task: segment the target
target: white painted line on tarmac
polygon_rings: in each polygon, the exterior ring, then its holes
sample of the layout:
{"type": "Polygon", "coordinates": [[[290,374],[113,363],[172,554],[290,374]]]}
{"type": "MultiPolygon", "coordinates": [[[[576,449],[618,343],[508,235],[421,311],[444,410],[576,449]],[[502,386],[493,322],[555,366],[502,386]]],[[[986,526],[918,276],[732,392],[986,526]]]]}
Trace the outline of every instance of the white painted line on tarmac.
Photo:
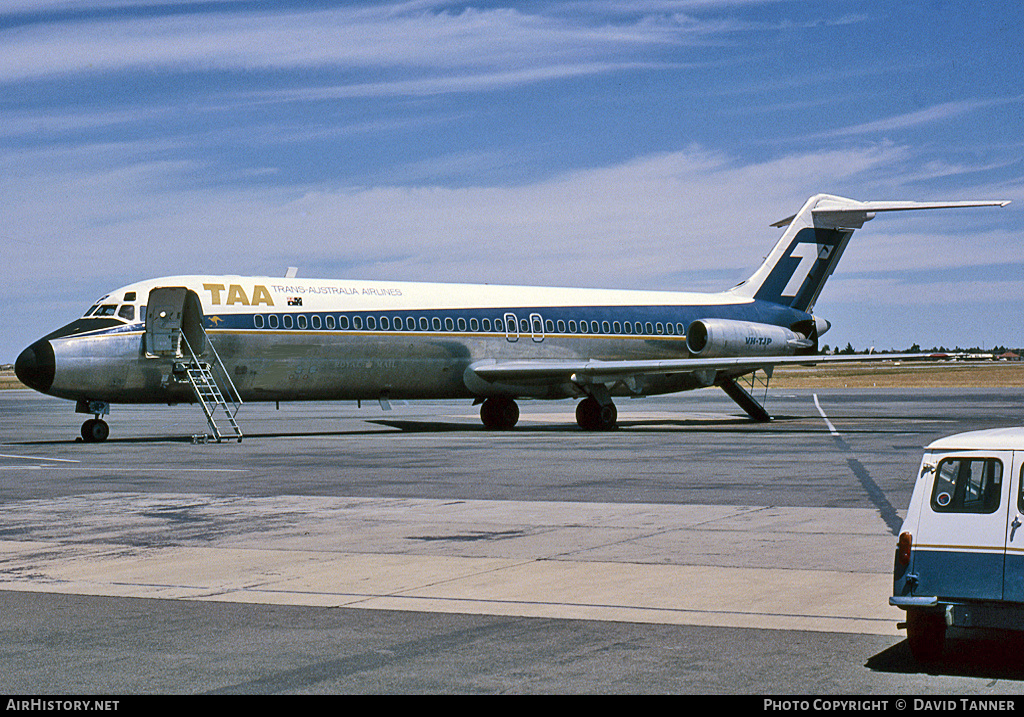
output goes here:
{"type": "Polygon", "coordinates": [[[36,456],[29,456],[10,454],[0,454],[0,458],[8,458],[29,460],[36,461],[47,461],[71,463],[79,463],[82,461],[70,459],[51,458],[36,456]]]}
{"type": "Polygon", "coordinates": [[[819,401],[817,394],[813,394],[814,403],[818,411],[822,417],[831,434],[835,436],[839,436],[839,432],[831,422],[821,407],[819,401]]]}

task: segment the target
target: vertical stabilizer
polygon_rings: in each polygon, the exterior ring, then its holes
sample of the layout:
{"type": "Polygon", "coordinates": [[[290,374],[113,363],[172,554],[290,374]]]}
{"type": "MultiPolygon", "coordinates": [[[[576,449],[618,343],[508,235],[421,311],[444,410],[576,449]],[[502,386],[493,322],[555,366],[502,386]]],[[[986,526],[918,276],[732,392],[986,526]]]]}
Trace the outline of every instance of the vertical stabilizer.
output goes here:
{"type": "Polygon", "coordinates": [[[808,312],[812,309],[826,281],[834,270],[854,231],[874,217],[877,212],[1007,205],[1008,201],[909,202],[863,202],[820,193],[809,199],[797,214],[771,225],[787,229],[770,254],[752,276],[732,289],[731,293],[743,297],[773,302],[808,312]]]}

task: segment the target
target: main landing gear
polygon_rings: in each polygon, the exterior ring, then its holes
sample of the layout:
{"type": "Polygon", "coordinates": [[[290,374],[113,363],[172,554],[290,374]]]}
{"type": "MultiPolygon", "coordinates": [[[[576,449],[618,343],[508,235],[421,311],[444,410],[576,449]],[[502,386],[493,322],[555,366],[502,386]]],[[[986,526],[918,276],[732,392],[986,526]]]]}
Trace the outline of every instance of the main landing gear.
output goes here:
{"type": "MultiPolygon", "coordinates": [[[[614,404],[609,400],[602,402],[592,396],[588,396],[580,401],[576,409],[576,420],[581,429],[588,431],[601,431],[615,428],[617,420],[617,410],[614,404]]],[[[506,430],[513,428],[519,420],[519,410],[517,404],[511,397],[491,397],[483,402],[480,413],[484,426],[491,429],[506,430]]]]}
{"type": "Polygon", "coordinates": [[[519,420],[519,408],[513,399],[506,397],[493,397],[485,400],[481,407],[480,415],[484,426],[491,429],[504,430],[513,428],[519,420]]]}
{"type": "Polygon", "coordinates": [[[596,431],[611,430],[616,426],[617,416],[617,410],[614,404],[610,402],[602,404],[595,397],[589,396],[580,401],[576,409],[576,419],[578,424],[583,430],[596,431]]]}

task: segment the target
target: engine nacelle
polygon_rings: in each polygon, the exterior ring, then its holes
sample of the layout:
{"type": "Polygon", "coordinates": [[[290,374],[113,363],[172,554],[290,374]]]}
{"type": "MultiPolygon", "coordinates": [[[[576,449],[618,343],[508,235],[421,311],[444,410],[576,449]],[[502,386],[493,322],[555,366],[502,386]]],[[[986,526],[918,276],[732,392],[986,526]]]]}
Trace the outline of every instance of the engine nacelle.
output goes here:
{"type": "Polygon", "coordinates": [[[692,322],[688,328],[686,336],[687,349],[696,357],[707,358],[738,356],[773,356],[794,354],[800,349],[811,347],[815,344],[804,335],[783,327],[752,322],[723,319],[705,319],[692,322]]]}

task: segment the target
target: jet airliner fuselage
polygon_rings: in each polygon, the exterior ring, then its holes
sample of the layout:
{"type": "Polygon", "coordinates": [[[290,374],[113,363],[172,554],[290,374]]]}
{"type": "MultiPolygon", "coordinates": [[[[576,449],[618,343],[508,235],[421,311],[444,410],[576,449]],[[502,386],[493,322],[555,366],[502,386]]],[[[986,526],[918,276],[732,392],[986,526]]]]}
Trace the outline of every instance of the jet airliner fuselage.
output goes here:
{"type": "Polygon", "coordinates": [[[728,291],[713,294],[534,287],[226,276],[175,276],[133,283],[101,297],[83,317],[33,343],[17,358],[16,373],[26,385],[50,395],[75,401],[79,412],[95,414],[82,428],[86,440],[105,440],[108,429],[102,418],[112,403],[225,403],[224,395],[239,401],[376,400],[467,398],[482,403],[481,418],[489,428],[511,428],[519,418],[515,398],[580,399],[576,418],[584,429],[605,429],[616,425],[613,397],[664,394],[718,384],[754,419],[768,420],[768,413],[735,381],[740,376],[788,362],[813,363],[837,358],[817,356],[817,341],[829,324],[812,314],[813,304],[854,231],[878,211],[1001,204],[1006,202],[864,203],[818,194],[795,216],[779,224],[789,227],[762,266],[748,280],[728,291]]]}

